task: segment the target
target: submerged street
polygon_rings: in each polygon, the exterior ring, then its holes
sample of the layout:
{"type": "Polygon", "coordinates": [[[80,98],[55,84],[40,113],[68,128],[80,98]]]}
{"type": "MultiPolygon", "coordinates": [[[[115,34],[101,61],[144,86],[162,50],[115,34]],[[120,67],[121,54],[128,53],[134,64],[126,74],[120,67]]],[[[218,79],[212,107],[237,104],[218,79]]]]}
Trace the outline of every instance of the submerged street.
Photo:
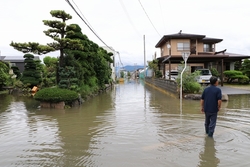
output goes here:
{"type": "Polygon", "coordinates": [[[191,166],[204,167],[249,166],[250,134],[250,95],[234,95],[229,97],[229,101],[222,103],[222,108],[219,114],[216,128],[214,138],[207,138],[204,131],[204,116],[200,111],[200,101],[184,100],[181,108],[179,99],[163,93],[145,84],[140,80],[131,80],[121,84],[115,85],[113,89],[91,99],[78,108],[74,108],[62,110],[48,109],[38,109],[39,103],[30,98],[7,96],[0,95],[0,166],[63,166],[67,167],[74,166],[107,167],[167,167],[184,167],[191,166]]]}

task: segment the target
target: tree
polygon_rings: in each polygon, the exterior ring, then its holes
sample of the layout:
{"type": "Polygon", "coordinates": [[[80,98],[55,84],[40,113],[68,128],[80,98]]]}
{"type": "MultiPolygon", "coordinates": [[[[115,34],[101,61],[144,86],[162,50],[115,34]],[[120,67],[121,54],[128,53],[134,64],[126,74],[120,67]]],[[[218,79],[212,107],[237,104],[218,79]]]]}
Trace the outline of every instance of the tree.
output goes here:
{"type": "Polygon", "coordinates": [[[44,68],[43,73],[43,79],[42,86],[47,87],[51,87],[56,85],[56,74],[58,62],[58,58],[46,56],[43,60],[43,61],[45,65],[43,68],[44,68]]]}
{"type": "Polygon", "coordinates": [[[245,59],[242,64],[242,65],[241,69],[242,73],[246,75],[250,78],[250,60],[249,59],[245,59]]]}
{"type": "Polygon", "coordinates": [[[9,67],[6,65],[7,64],[1,61],[0,62],[0,90],[1,90],[3,86],[7,84],[7,81],[9,77],[9,73],[8,75],[9,71],[9,67]]]}
{"type": "Polygon", "coordinates": [[[81,32],[81,28],[76,24],[72,24],[67,27],[67,31],[72,32],[67,34],[66,38],[74,39],[80,41],[84,48],[84,50],[77,50],[67,49],[66,51],[66,55],[68,55],[64,58],[68,61],[65,61],[67,66],[71,66],[78,70],[76,70],[76,73],[77,77],[81,83],[79,83],[79,86],[83,85],[89,87],[93,87],[93,88],[98,86],[100,88],[104,87],[106,83],[109,83],[111,76],[111,70],[109,66],[109,64],[114,61],[109,57],[113,55],[112,53],[107,53],[107,51],[102,48],[101,48],[95,43],[88,39],[88,37],[81,32]]]}
{"type": "Polygon", "coordinates": [[[72,18],[72,16],[64,11],[60,10],[53,10],[50,12],[51,16],[56,18],[61,19],[61,21],[57,20],[43,20],[44,25],[51,27],[48,30],[44,31],[45,35],[51,37],[53,40],[53,42],[46,45],[42,45],[38,43],[34,42],[22,43],[16,43],[12,41],[10,45],[15,48],[15,49],[24,53],[28,53],[31,52],[35,54],[45,54],[50,52],[59,50],[60,51],[59,62],[59,66],[62,67],[65,65],[64,58],[64,53],[65,49],[78,50],[83,50],[83,47],[81,43],[77,40],[66,38],[65,39],[66,35],[72,33],[71,31],[67,31],[67,28],[66,21],[72,18]]]}
{"type": "Polygon", "coordinates": [[[154,61],[149,61],[148,63],[149,69],[152,69],[155,77],[156,75],[157,77],[158,78],[162,77],[162,75],[160,71],[158,69],[158,60],[156,59],[152,60],[154,61]]]}
{"type": "Polygon", "coordinates": [[[41,71],[37,66],[36,62],[34,60],[34,55],[30,54],[26,54],[23,57],[26,59],[24,60],[25,64],[24,68],[25,68],[23,72],[23,77],[22,75],[21,82],[22,80],[23,84],[25,84],[29,85],[31,87],[36,86],[40,84],[42,80],[41,75],[41,71]]]}

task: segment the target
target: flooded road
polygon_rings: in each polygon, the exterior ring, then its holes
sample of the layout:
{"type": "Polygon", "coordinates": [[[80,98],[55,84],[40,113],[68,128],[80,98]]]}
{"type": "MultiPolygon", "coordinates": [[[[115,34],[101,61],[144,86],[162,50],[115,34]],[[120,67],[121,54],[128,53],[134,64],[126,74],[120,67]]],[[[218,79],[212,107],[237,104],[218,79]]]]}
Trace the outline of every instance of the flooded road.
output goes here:
{"type": "Polygon", "coordinates": [[[25,166],[45,166],[72,167],[76,166],[97,167],[202,167],[225,167],[232,166],[243,167],[250,166],[249,155],[250,151],[250,95],[230,96],[228,102],[223,102],[222,109],[219,114],[217,126],[215,131],[214,138],[207,138],[204,132],[204,115],[200,113],[200,108],[199,101],[183,100],[183,108],[180,107],[179,99],[173,97],[158,91],[146,85],[141,81],[133,81],[133,80],[124,84],[116,85],[114,89],[98,96],[84,103],[81,107],[63,110],[36,109],[39,105],[34,99],[0,95],[0,166],[13,166],[18,167],[25,166]]]}

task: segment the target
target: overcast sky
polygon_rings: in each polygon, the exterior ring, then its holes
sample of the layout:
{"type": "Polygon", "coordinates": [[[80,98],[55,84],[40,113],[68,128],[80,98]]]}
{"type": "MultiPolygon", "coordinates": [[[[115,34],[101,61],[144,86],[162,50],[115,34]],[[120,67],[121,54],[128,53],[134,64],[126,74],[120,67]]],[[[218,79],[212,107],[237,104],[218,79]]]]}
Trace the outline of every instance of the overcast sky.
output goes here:
{"type": "MultiPolygon", "coordinates": [[[[146,35],[146,52],[147,60],[151,60],[156,50],[159,54],[159,49],[155,48],[156,43],[160,40],[163,35],[178,33],[181,29],[183,33],[189,33],[205,35],[208,37],[220,38],[224,40],[217,46],[217,51],[227,49],[227,52],[250,55],[250,0],[153,0],[71,0],[72,4],[77,4],[82,13],[87,20],[103,41],[120,53],[122,63],[125,65],[143,64],[144,60],[143,41],[143,35],[146,35]],[[141,7],[143,6],[147,14],[147,16],[141,7]]],[[[53,41],[42,32],[49,27],[44,26],[42,20],[48,20],[52,19],[49,12],[52,10],[64,10],[73,16],[73,19],[68,22],[69,24],[74,23],[79,24],[83,33],[100,46],[104,46],[98,39],[78,17],[65,0],[1,0],[0,11],[0,50],[2,56],[21,56],[24,54],[17,51],[8,45],[12,42],[37,42],[44,44],[53,41]]],[[[46,54],[49,56],[57,56],[58,52],[46,54]]]]}

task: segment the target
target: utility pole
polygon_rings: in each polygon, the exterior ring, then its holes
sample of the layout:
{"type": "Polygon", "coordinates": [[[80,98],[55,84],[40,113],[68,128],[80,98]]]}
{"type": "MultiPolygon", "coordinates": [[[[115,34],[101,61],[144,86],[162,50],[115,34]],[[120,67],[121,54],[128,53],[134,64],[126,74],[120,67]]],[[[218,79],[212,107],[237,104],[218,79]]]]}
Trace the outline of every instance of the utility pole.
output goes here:
{"type": "Polygon", "coordinates": [[[144,50],[144,79],[145,81],[146,73],[146,55],[145,42],[145,35],[143,36],[144,50]]]}

